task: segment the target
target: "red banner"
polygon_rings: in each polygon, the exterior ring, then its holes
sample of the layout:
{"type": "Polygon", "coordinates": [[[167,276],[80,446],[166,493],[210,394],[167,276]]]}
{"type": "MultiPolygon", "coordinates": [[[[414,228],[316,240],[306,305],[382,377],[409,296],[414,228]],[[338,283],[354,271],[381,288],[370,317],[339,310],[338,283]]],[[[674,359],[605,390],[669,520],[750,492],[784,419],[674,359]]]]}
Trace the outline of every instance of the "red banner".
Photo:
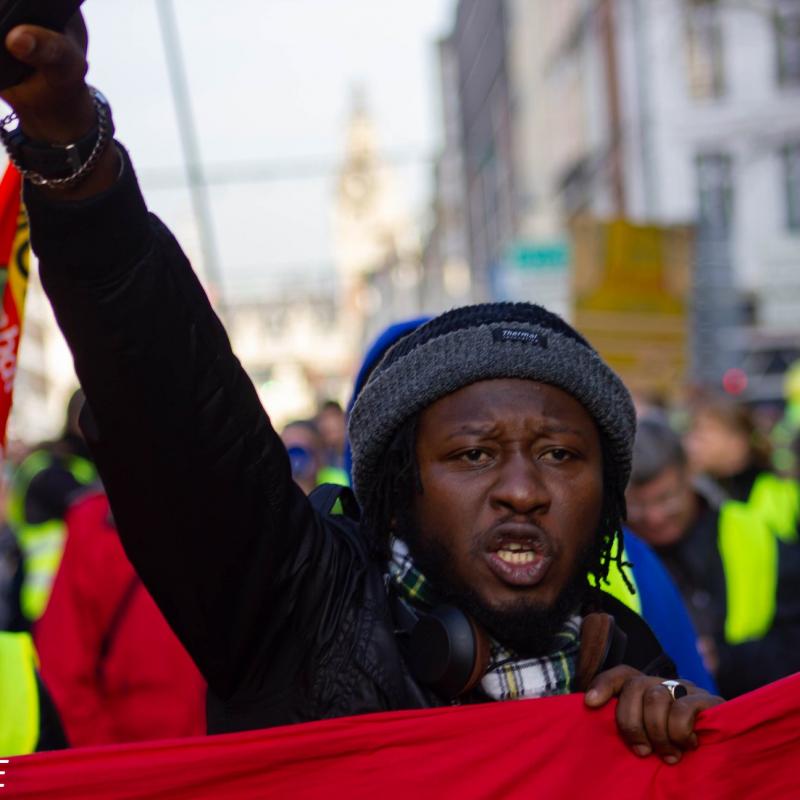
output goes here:
{"type": "Polygon", "coordinates": [[[5,788],[0,797],[98,800],[239,798],[297,800],[340,797],[349,800],[421,800],[425,798],[599,798],[661,800],[665,798],[745,798],[749,800],[800,797],[800,678],[799,674],[707,711],[699,721],[700,748],[670,767],[655,757],[637,758],[622,743],[616,731],[613,705],[596,712],[585,709],[581,695],[453,708],[371,715],[226,736],[108,748],[96,748],[14,758],[3,767],[5,788]]]}
{"type": "Polygon", "coordinates": [[[13,165],[9,164],[0,184],[0,291],[2,295],[2,309],[0,313],[0,449],[0,459],[5,453],[7,423],[11,409],[19,343],[21,334],[24,305],[29,273],[30,253],[29,231],[26,211],[21,201],[21,177],[13,165]]]}

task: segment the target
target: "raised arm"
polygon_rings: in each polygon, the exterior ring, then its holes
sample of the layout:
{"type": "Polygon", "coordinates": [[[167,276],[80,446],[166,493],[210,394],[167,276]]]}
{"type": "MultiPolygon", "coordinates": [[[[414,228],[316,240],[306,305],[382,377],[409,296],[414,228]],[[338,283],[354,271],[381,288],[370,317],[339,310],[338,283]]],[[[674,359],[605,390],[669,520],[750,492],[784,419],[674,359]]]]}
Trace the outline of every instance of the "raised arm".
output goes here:
{"type": "MultiPolygon", "coordinates": [[[[25,187],[34,248],[40,259],[42,281],[70,346],[91,413],[85,431],[109,496],[125,549],[149,590],[219,696],[231,696],[245,681],[259,681],[258,671],[289,622],[298,626],[315,613],[315,598],[302,586],[309,570],[325,570],[329,542],[304,496],[291,480],[288,458],[202,289],[174,238],[158,220],[148,214],[126,153],[111,143],[90,175],[73,188],[58,190],[25,187]]],[[[95,106],[85,83],[85,29],[78,19],[67,36],[25,26],[10,32],[7,43],[13,53],[36,68],[34,76],[2,95],[18,113],[25,133],[38,141],[63,144],[82,137],[95,123],[95,106]]]]}

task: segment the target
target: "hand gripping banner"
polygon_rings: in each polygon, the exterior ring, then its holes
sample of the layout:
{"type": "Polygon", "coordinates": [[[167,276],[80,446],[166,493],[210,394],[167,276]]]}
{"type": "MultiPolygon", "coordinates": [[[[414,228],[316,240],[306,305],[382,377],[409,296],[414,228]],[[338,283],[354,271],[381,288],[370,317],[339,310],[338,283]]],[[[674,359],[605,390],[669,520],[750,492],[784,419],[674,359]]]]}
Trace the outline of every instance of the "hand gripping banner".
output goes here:
{"type": "Polygon", "coordinates": [[[0,313],[0,449],[0,461],[5,455],[7,426],[12,404],[13,390],[22,325],[25,297],[28,283],[30,260],[30,242],[27,215],[21,199],[21,176],[10,163],[0,183],[0,292],[2,296],[2,309],[0,313]]]}
{"type": "Polygon", "coordinates": [[[351,800],[438,800],[588,798],[592,800],[741,799],[754,800],[800,797],[800,674],[706,711],[698,721],[699,749],[685,754],[677,766],[668,766],[656,757],[638,758],[621,742],[615,725],[613,703],[598,711],[586,710],[582,695],[415,711],[387,713],[297,725],[264,731],[188,740],[68,751],[7,759],[0,797],[97,800],[132,800],[136,798],[270,800],[336,798],[351,800]]]}

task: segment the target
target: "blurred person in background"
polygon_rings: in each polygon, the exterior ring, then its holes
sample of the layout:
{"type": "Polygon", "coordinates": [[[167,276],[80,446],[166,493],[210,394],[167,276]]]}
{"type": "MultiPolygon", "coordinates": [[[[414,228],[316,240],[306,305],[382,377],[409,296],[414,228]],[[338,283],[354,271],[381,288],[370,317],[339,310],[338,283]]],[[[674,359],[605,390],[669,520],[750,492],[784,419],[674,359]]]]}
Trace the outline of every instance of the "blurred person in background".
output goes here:
{"type": "Polygon", "coordinates": [[[7,524],[3,523],[0,527],[0,631],[19,631],[27,629],[27,624],[21,612],[19,603],[22,578],[22,558],[16,538],[7,524]]]}
{"type": "Polygon", "coordinates": [[[105,495],[96,491],[79,499],[66,514],[67,537],[63,557],[48,606],[35,628],[35,640],[41,663],[41,671],[61,716],[71,745],[78,747],[205,735],[205,684],[200,673],[164,619],[124,553],[105,495]]]}
{"type": "Polygon", "coordinates": [[[732,697],[800,670],[800,547],[779,540],[756,511],[744,503],[727,499],[719,507],[702,495],[694,485],[680,437],[662,420],[645,418],[639,422],[634,449],[632,474],[626,495],[630,527],[655,549],[675,581],[689,609],[701,639],[702,652],[723,696],[732,697]]]}
{"type": "Polygon", "coordinates": [[[323,440],[315,422],[311,420],[296,420],[287,424],[280,435],[289,456],[293,478],[307,496],[316,487],[322,484],[348,485],[348,477],[344,470],[325,463],[323,440]]]}
{"type": "Polygon", "coordinates": [[[22,557],[17,539],[7,521],[7,509],[11,480],[16,467],[24,458],[27,453],[19,450],[18,443],[10,443],[6,450],[6,460],[0,471],[0,631],[27,631],[28,625],[22,614],[20,606],[20,593],[22,581],[22,557]],[[19,457],[13,457],[16,450],[19,457]]]}
{"type": "Polygon", "coordinates": [[[97,473],[77,421],[84,402],[84,394],[79,388],[69,400],[63,432],[59,439],[38,445],[23,461],[13,476],[7,506],[7,521],[17,540],[22,560],[22,572],[19,601],[21,612],[28,626],[35,624],[45,610],[59,565],[64,545],[65,533],[64,517],[71,502],[89,486],[97,481],[97,473]]]}
{"type": "Polygon", "coordinates": [[[68,745],[58,713],[37,669],[37,657],[30,635],[23,632],[7,632],[0,632],[0,757],[4,758],[49,750],[63,749],[68,745]]]}
{"type": "Polygon", "coordinates": [[[346,416],[340,404],[334,400],[327,400],[322,405],[317,414],[315,422],[321,440],[322,450],[322,458],[324,466],[340,470],[344,469],[344,452],[346,436],[346,416]]]}
{"type": "Polygon", "coordinates": [[[779,474],[791,476],[800,481],[800,458],[794,445],[800,435],[800,360],[793,363],[787,371],[784,378],[783,392],[785,401],[784,415],[771,431],[771,440],[773,447],[773,463],[779,474]]]}
{"type": "Polygon", "coordinates": [[[745,502],[764,519],[772,531],[786,541],[797,541],[800,518],[800,485],[796,480],[778,476],[772,471],[769,442],[757,428],[753,414],[747,406],[728,398],[714,396],[696,406],[691,416],[689,429],[684,438],[690,471],[712,479],[721,493],[720,500],[730,499],[745,502]]]}

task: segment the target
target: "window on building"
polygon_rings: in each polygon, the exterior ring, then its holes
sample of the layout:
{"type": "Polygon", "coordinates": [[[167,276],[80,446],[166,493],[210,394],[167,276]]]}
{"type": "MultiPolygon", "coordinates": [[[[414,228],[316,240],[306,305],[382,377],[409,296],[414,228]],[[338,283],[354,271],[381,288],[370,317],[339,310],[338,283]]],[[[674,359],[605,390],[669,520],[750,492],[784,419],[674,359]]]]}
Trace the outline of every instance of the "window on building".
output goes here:
{"type": "Polygon", "coordinates": [[[688,87],[691,96],[696,99],[713,99],[721,96],[725,90],[724,60],[722,26],[718,0],[684,0],[686,19],[686,48],[688,75],[688,87]]]}
{"type": "Polygon", "coordinates": [[[787,228],[791,231],[800,232],[800,140],[786,146],[783,150],[783,168],[785,184],[787,228]]]}
{"type": "Polygon", "coordinates": [[[726,154],[716,153],[700,154],[696,159],[697,182],[698,188],[699,224],[712,235],[725,236],[731,231],[733,219],[733,207],[734,195],[732,158],[726,154]]]}
{"type": "Polygon", "coordinates": [[[773,0],[773,17],[775,29],[778,83],[782,86],[800,86],[800,0],[773,0]]]}

